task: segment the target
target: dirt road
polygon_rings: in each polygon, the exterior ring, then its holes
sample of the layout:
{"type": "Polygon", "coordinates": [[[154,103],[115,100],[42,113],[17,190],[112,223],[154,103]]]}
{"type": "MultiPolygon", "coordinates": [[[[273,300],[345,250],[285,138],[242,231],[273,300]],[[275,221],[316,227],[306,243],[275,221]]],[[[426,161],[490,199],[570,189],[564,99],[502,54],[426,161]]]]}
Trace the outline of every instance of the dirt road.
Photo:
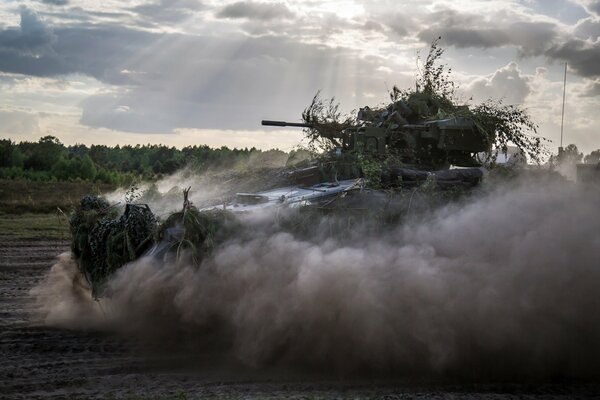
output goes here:
{"type": "Polygon", "coordinates": [[[178,363],[175,355],[166,363],[164,357],[153,356],[123,338],[106,333],[50,328],[37,318],[29,292],[49,269],[57,255],[68,250],[68,243],[60,240],[36,239],[25,239],[2,235],[0,239],[0,353],[0,399],[106,398],[127,399],[150,398],[197,398],[214,397],[237,398],[390,398],[473,399],[478,398],[501,399],[524,398],[543,399],[589,398],[600,392],[598,385],[582,384],[479,384],[433,383],[422,380],[405,380],[401,382],[335,380],[278,371],[259,371],[225,368],[204,362],[202,367],[191,367],[189,354],[185,363],[178,363]]]}

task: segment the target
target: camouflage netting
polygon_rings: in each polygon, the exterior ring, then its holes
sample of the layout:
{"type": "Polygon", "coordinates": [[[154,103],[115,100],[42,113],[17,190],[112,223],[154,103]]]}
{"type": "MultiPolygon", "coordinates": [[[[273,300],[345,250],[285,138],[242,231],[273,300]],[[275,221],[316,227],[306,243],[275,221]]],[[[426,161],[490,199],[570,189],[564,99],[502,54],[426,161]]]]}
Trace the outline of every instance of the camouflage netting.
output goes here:
{"type": "Polygon", "coordinates": [[[79,205],[70,218],[70,229],[72,237],[71,249],[75,257],[80,260],[80,266],[81,272],[88,277],[87,271],[93,270],[94,253],[90,245],[91,232],[96,226],[104,221],[110,221],[118,216],[118,212],[102,197],[88,195],[83,197],[79,205]]]}
{"type": "Polygon", "coordinates": [[[185,200],[183,211],[172,214],[161,224],[146,204],[127,204],[122,215],[103,198],[95,196],[85,196],[71,217],[70,226],[72,237],[72,251],[78,262],[81,273],[85,276],[92,290],[92,294],[96,299],[104,294],[105,285],[109,277],[125,264],[137,259],[151,250],[153,255],[158,256],[172,255],[176,257],[189,257],[196,265],[211,252],[215,245],[231,235],[235,231],[239,231],[239,224],[232,214],[224,210],[200,211],[185,200]]]}
{"type": "Polygon", "coordinates": [[[239,230],[239,223],[230,212],[224,210],[200,211],[192,205],[185,205],[183,210],[170,215],[159,228],[157,234],[157,241],[163,243],[167,248],[162,250],[179,256],[183,255],[190,258],[195,264],[199,264],[202,259],[212,251],[216,244],[222,242],[233,232],[239,230]]]}
{"type": "Polygon", "coordinates": [[[101,295],[103,287],[108,277],[123,265],[140,257],[154,243],[153,238],[157,224],[156,218],[146,205],[140,205],[128,204],[123,214],[119,217],[117,210],[113,207],[103,198],[94,196],[85,196],[71,217],[70,224],[72,236],[72,250],[79,263],[80,270],[91,286],[94,297],[101,295]]]}

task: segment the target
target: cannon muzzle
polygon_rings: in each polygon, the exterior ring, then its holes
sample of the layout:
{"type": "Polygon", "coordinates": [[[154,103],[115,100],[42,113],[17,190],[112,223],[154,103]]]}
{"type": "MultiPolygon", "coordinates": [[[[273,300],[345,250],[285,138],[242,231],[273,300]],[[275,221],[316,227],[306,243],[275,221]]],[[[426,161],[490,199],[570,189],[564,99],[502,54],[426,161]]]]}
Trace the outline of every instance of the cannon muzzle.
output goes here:
{"type": "Polygon", "coordinates": [[[299,123],[280,121],[262,120],[262,125],[264,126],[268,126],[289,127],[293,127],[310,128],[314,126],[311,124],[303,123],[299,123]]]}

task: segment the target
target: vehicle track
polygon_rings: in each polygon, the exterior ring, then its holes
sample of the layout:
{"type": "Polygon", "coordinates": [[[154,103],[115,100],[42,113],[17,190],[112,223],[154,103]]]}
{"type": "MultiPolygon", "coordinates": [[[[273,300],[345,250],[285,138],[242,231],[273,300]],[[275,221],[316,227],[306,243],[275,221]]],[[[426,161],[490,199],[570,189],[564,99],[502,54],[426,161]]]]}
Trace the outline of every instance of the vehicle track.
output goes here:
{"type": "Polygon", "coordinates": [[[35,318],[35,306],[28,292],[43,278],[59,254],[69,250],[68,242],[56,240],[24,240],[5,235],[0,237],[0,355],[0,399],[114,398],[196,398],[215,397],[238,398],[376,398],[398,399],[417,398],[442,399],[473,399],[478,398],[501,399],[562,399],[594,397],[599,391],[598,385],[570,385],[562,384],[524,385],[469,385],[418,383],[412,382],[334,381],[303,377],[275,371],[259,372],[220,366],[198,368],[194,369],[180,367],[190,359],[178,360],[176,355],[170,362],[165,362],[164,356],[152,356],[125,338],[103,332],[51,328],[35,318]]]}

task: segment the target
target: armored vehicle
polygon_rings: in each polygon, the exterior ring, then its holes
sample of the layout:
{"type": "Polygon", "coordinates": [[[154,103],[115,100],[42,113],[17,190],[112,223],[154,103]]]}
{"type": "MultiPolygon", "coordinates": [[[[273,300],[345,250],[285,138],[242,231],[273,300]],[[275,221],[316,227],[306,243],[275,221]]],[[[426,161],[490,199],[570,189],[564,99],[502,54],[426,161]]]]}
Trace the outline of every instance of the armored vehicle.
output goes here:
{"type": "Polygon", "coordinates": [[[330,213],[333,205],[342,204],[341,210],[365,210],[364,204],[389,209],[389,200],[383,198],[390,192],[411,188],[410,201],[414,198],[413,188],[431,181],[438,189],[469,188],[478,185],[483,175],[483,170],[474,155],[490,150],[491,140],[479,130],[472,120],[459,116],[448,118],[424,119],[402,102],[395,102],[385,110],[374,111],[366,107],[359,111],[355,124],[336,129],[339,125],[307,121],[300,123],[263,120],[262,126],[300,127],[328,141],[332,146],[310,165],[284,171],[287,183],[273,189],[247,193],[238,193],[227,201],[200,208],[194,207],[187,199],[188,191],[184,191],[183,209],[159,223],[148,207],[129,205],[120,218],[106,202],[93,198],[84,199],[71,221],[74,253],[95,297],[105,296],[104,287],[110,275],[123,265],[145,254],[154,257],[171,257],[189,253],[191,261],[197,263],[210,254],[212,248],[243,229],[239,223],[242,215],[266,209],[315,207],[330,213]],[[362,191],[366,187],[370,187],[369,192],[362,191]],[[353,205],[356,199],[360,207],[353,205]]]}
{"type": "MultiPolygon", "coordinates": [[[[438,119],[419,119],[405,102],[399,101],[382,110],[374,111],[367,107],[360,108],[354,125],[338,130],[317,122],[300,123],[266,120],[261,121],[263,126],[291,127],[300,127],[329,141],[333,147],[328,157],[324,157],[325,163],[335,170],[335,178],[346,179],[364,177],[365,173],[361,168],[362,160],[373,161],[381,166],[379,182],[383,188],[412,185],[416,182],[421,182],[431,175],[446,183],[439,186],[445,188],[451,187],[453,183],[470,186],[478,183],[483,174],[480,162],[476,159],[476,154],[489,152],[493,139],[479,130],[473,121],[463,116],[438,119]],[[451,173],[442,172],[451,168],[455,171],[451,173]]],[[[332,177],[322,176],[324,168],[313,168],[312,184],[332,177]]],[[[305,169],[298,172],[306,182],[310,170],[305,169]]]]}

